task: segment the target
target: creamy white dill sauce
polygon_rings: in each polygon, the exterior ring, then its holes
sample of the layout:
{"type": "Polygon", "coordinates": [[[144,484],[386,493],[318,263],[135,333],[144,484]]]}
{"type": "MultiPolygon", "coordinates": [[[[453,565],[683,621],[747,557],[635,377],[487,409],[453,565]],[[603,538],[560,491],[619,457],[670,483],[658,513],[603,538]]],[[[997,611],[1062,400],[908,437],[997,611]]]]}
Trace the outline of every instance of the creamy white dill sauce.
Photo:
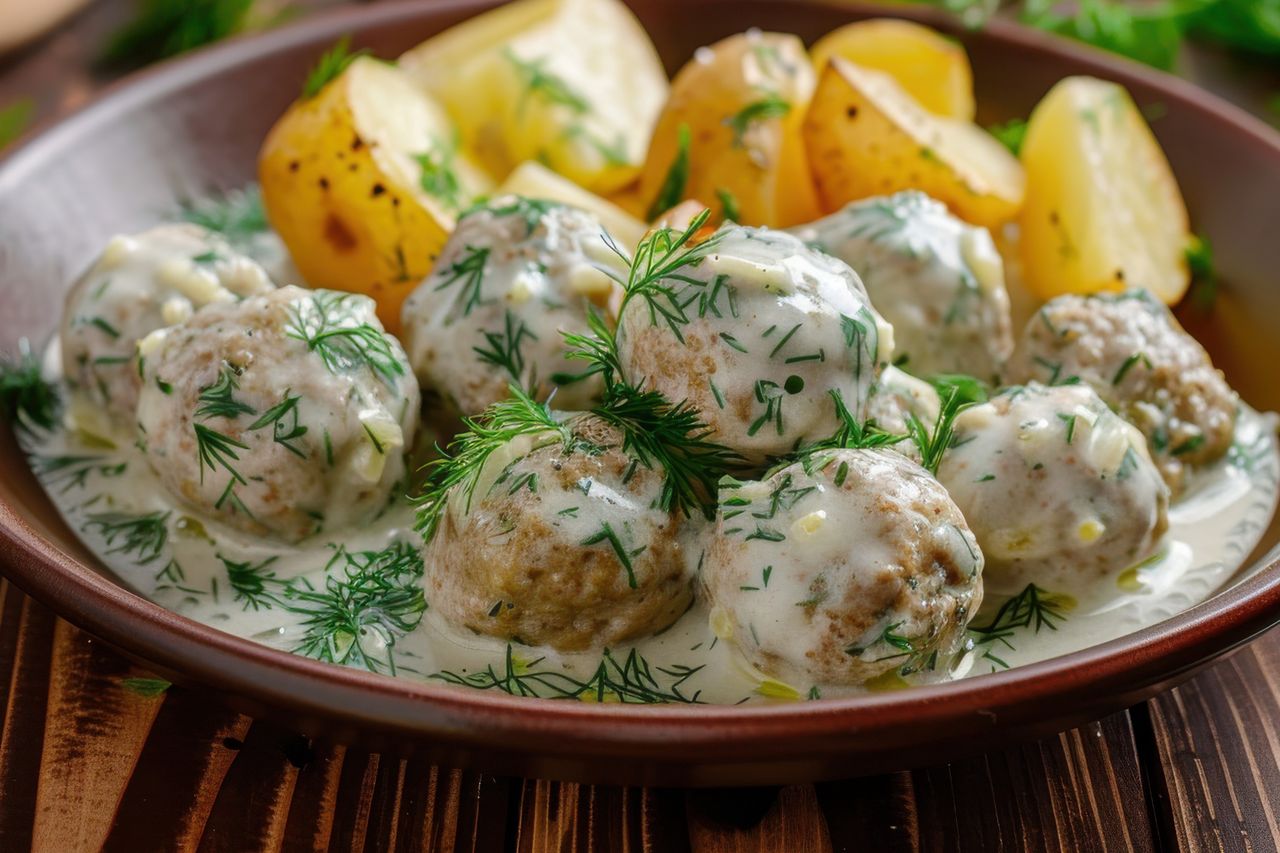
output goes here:
{"type": "MultiPolygon", "coordinates": [[[[341,577],[347,566],[344,554],[381,551],[396,542],[418,549],[412,505],[399,500],[374,522],[333,537],[318,537],[295,546],[270,544],[201,518],[170,500],[130,435],[90,436],[63,428],[49,435],[23,440],[36,471],[67,522],[110,569],[138,593],[179,614],[276,648],[295,651],[307,644],[313,608],[288,598],[284,588],[324,590],[328,577],[341,577]],[[161,547],[128,549],[121,533],[112,539],[100,521],[111,514],[159,514],[165,534],[161,547]]],[[[1087,588],[1054,591],[1071,597],[1054,629],[1015,629],[1005,642],[979,642],[957,664],[956,675],[975,674],[1041,660],[1109,640],[1168,617],[1212,595],[1235,575],[1242,559],[1256,546],[1275,509],[1279,474],[1274,417],[1244,409],[1238,423],[1236,445],[1225,460],[1201,472],[1170,512],[1170,529],[1158,556],[1137,567],[1121,568],[1087,588]]],[[[358,644],[363,656],[351,652],[352,636],[325,634],[311,653],[364,665],[410,679],[494,686],[495,679],[516,693],[557,696],[588,684],[589,699],[600,684],[647,684],[635,698],[683,698],[720,703],[787,700],[809,696],[812,685],[784,685],[755,672],[727,642],[716,639],[705,605],[698,603],[667,631],[634,644],[639,656],[625,675],[631,648],[612,649],[604,680],[595,676],[603,661],[599,652],[565,655],[546,649],[510,646],[491,638],[461,634],[435,617],[429,606],[417,627],[401,637],[386,632],[384,621],[371,617],[358,644]],[[701,668],[682,679],[686,669],[701,668]]],[[[973,624],[987,624],[1003,601],[1020,590],[1002,590],[987,582],[986,603],[973,624]]],[[[51,380],[60,375],[56,346],[51,346],[46,369],[51,380]]],[[[826,697],[860,692],[856,689],[819,687],[826,697]]],[[[701,550],[690,546],[691,560],[701,550]]]]}
{"type": "MultiPolygon", "coordinates": [[[[130,588],[172,611],[265,645],[436,684],[466,684],[527,695],[617,699],[620,690],[628,701],[768,702],[853,694],[867,689],[779,683],[752,668],[728,640],[717,639],[706,605],[699,600],[678,622],[660,634],[610,651],[568,655],[461,632],[444,623],[429,606],[411,630],[399,632],[397,618],[418,619],[414,607],[373,609],[358,614],[365,629],[355,637],[322,620],[340,598],[325,594],[327,584],[349,579],[372,554],[400,554],[398,582],[403,591],[422,588],[414,510],[406,500],[397,500],[372,523],[291,545],[273,544],[230,529],[172,502],[129,433],[94,420],[88,433],[71,423],[48,435],[19,435],[36,472],[70,527],[130,588]],[[152,520],[144,537],[132,541],[128,531],[110,526],[115,519],[146,516],[152,520]]],[[[1157,556],[1136,567],[1121,567],[1086,587],[1061,590],[1054,628],[1015,628],[999,641],[976,633],[951,675],[961,677],[1038,661],[1097,644],[1155,623],[1205,599],[1237,577],[1240,564],[1260,540],[1275,510],[1280,471],[1275,417],[1244,409],[1237,424],[1235,446],[1224,460],[1194,475],[1185,494],[1171,506],[1169,531],[1157,556]]],[[[253,236],[251,254],[270,269],[277,281],[296,280],[274,235],[253,236]]],[[[987,579],[984,606],[971,625],[986,626],[1016,589],[1002,589],[987,579]]],[[[686,533],[689,560],[697,561],[704,527],[692,523],[686,533]]],[[[46,378],[61,383],[58,341],[47,349],[46,378]]],[[[911,681],[939,680],[947,674],[927,671],[910,677],[911,681]]],[[[876,690],[903,685],[903,680],[876,679],[876,690]]]]}

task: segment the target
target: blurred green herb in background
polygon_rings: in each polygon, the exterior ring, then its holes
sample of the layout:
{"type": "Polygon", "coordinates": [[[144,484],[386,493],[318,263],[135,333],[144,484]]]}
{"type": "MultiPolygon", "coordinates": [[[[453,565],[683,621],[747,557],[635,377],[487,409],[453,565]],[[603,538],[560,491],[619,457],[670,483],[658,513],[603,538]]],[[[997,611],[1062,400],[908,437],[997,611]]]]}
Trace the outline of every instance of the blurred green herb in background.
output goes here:
{"type": "Polygon", "coordinates": [[[1011,0],[922,0],[956,13],[967,24],[978,28],[1003,5],[1013,9],[1022,23],[1096,46],[1168,71],[1175,68],[1182,44],[1188,37],[1214,41],[1236,50],[1280,58],[1280,0],[1159,0],[1155,2],[1135,2],[1131,0],[1011,0]]]}
{"type": "Polygon", "coordinates": [[[22,98],[0,108],[0,148],[4,147],[22,134],[31,123],[34,113],[34,102],[29,98],[22,98]]]}
{"type": "Polygon", "coordinates": [[[237,33],[270,27],[292,16],[295,10],[281,2],[266,0],[139,0],[137,15],[110,38],[99,57],[101,64],[118,69],[135,68],[201,47],[237,33]]]}

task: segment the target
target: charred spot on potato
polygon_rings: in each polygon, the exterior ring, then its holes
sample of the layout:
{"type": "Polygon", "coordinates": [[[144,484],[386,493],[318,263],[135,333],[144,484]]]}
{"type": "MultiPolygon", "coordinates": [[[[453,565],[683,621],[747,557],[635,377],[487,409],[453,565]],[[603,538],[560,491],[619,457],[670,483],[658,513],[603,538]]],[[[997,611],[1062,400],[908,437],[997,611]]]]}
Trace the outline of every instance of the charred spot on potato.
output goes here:
{"type": "Polygon", "coordinates": [[[329,189],[330,185],[327,177],[321,177],[318,181],[318,185],[320,189],[326,191],[329,189]]]}
{"type": "Polygon", "coordinates": [[[852,120],[856,118],[859,111],[857,105],[851,105],[846,108],[846,115],[848,119],[852,120]]]}
{"type": "Polygon", "coordinates": [[[288,167],[289,171],[295,173],[299,171],[300,167],[300,162],[296,159],[289,162],[288,167]]]}
{"type": "Polygon", "coordinates": [[[385,187],[381,182],[375,183],[371,189],[371,197],[377,198],[387,192],[385,187]]]}
{"type": "Polygon", "coordinates": [[[358,244],[356,236],[341,219],[331,212],[326,218],[324,226],[324,238],[337,252],[348,252],[354,250],[358,244]]]}

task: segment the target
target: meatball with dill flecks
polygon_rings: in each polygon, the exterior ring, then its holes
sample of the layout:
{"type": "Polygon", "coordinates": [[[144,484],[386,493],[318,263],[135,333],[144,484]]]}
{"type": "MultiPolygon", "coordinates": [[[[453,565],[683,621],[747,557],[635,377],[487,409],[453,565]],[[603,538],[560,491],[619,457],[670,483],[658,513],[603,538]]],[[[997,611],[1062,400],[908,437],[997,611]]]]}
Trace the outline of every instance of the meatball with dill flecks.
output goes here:
{"type": "Polygon", "coordinates": [[[289,542],[370,519],[384,508],[403,484],[406,475],[405,450],[412,442],[420,406],[418,387],[400,345],[380,327],[371,298],[352,294],[287,287],[239,302],[207,306],[179,325],[155,332],[140,343],[137,371],[143,378],[138,407],[139,442],[161,483],[182,503],[235,528],[289,542]]]}
{"type": "Polygon", "coordinates": [[[1110,410],[1086,385],[1043,386],[1035,383],[1006,390],[986,403],[968,408],[955,418],[953,439],[938,468],[938,476],[968,520],[984,553],[988,581],[1005,592],[1017,592],[1030,582],[1054,592],[1071,592],[1108,574],[1138,563],[1155,552],[1167,527],[1168,490],[1151,460],[1141,433],[1110,410]]]}
{"type": "Polygon", "coordinates": [[[808,248],[795,237],[782,231],[726,225],[703,244],[674,244],[642,260],[644,269],[634,270],[619,320],[617,341],[622,373],[629,384],[655,389],[671,401],[688,401],[712,430],[713,439],[737,452],[755,465],[832,434],[840,420],[830,392],[839,393],[848,409],[862,418],[873,385],[893,349],[893,330],[872,307],[857,275],[843,262],[808,248]]]}
{"type": "Polygon", "coordinates": [[[73,412],[96,424],[100,412],[119,425],[133,426],[140,382],[134,361],[137,343],[153,331],[183,322],[204,305],[233,303],[245,297],[263,294],[275,287],[259,264],[234,250],[222,237],[201,227],[189,224],[160,226],[135,235],[119,235],[111,239],[91,268],[78,280],[66,298],[60,339],[65,376],[73,393],[73,412]]]}
{"type": "Polygon", "coordinates": [[[1174,494],[1182,490],[1188,469],[1220,459],[1232,445],[1239,400],[1199,342],[1183,330],[1167,307],[1146,290],[1132,290],[1121,294],[1067,295],[1051,300],[1029,321],[1007,371],[1010,381],[1085,382],[1109,405],[1144,433],[1152,457],[1174,494]]]}
{"type": "Polygon", "coordinates": [[[1013,348],[1009,297],[1005,285],[1002,261],[988,230],[968,224],[951,214],[943,204],[920,192],[912,191],[856,202],[818,221],[791,230],[805,242],[848,263],[859,274],[875,307],[894,328],[895,362],[921,376],[963,372],[990,381],[998,375],[1013,348]]]}
{"type": "Polygon", "coordinates": [[[712,607],[711,623],[719,636],[732,640],[757,669],[802,691],[808,685],[857,685],[890,673],[908,675],[922,671],[945,675],[949,656],[959,650],[967,623],[982,602],[983,556],[962,514],[937,480],[918,464],[897,453],[872,449],[821,450],[756,482],[728,482],[721,492],[718,518],[707,548],[701,578],[712,607]]]}
{"type": "MultiPolygon", "coordinates": [[[[506,398],[510,384],[533,390],[536,397],[547,398],[559,376],[573,373],[576,366],[565,359],[564,332],[586,334],[591,310],[611,318],[619,287],[612,276],[624,274],[625,267],[595,215],[557,203],[515,196],[501,196],[463,215],[430,274],[407,299],[402,310],[405,346],[424,390],[437,391],[460,414],[473,416],[490,404],[506,398]]],[[[567,409],[584,408],[601,393],[598,376],[565,385],[555,396],[555,405],[567,409]]]]}

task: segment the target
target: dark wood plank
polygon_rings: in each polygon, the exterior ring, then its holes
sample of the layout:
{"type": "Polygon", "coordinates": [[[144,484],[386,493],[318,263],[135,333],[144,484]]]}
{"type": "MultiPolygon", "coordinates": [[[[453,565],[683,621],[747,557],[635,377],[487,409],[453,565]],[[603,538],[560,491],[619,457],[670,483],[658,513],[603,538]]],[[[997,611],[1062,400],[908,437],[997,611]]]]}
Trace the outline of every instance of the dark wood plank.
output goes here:
{"type": "Polygon", "coordinates": [[[833,848],[826,821],[813,785],[793,785],[779,789],[754,789],[695,791],[689,793],[686,800],[690,842],[692,853],[830,853],[833,848]]]}
{"type": "Polygon", "coordinates": [[[1280,849],[1280,736],[1275,729],[1280,716],[1280,634],[1275,631],[1175,690],[1149,703],[1152,732],[1158,754],[1158,785],[1169,810],[1169,822],[1179,849],[1195,851],[1255,851],[1280,849]]]}
{"type": "Polygon", "coordinates": [[[299,770],[287,757],[284,746],[296,735],[274,725],[259,721],[252,724],[220,787],[199,844],[200,851],[242,851],[248,849],[269,851],[282,849],[289,808],[299,770]]]}
{"type": "Polygon", "coordinates": [[[13,645],[14,664],[11,669],[0,732],[0,850],[24,850],[31,846],[48,691],[55,619],[49,611],[9,586],[5,595],[18,601],[16,635],[13,645]]]}
{"type": "MultiPolygon", "coordinates": [[[[1143,788],[1139,755],[1128,715],[1122,713],[1054,738],[965,761],[912,772],[920,850],[991,849],[1060,851],[1148,851],[1156,849],[1143,788]]],[[[910,808],[902,803],[889,812],[891,820],[907,823],[910,808]]]]}

